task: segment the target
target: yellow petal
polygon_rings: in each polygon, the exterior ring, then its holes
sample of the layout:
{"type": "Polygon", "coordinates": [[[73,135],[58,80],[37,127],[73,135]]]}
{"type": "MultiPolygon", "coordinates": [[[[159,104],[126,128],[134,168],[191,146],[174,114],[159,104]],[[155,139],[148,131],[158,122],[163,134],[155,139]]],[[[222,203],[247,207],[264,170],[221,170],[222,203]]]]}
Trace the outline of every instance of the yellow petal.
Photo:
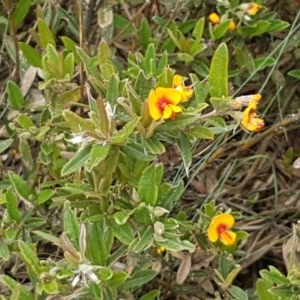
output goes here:
{"type": "Polygon", "coordinates": [[[189,87],[187,87],[180,85],[175,88],[179,93],[180,93],[182,97],[181,102],[186,102],[193,94],[193,90],[189,87]]]}
{"type": "Polygon", "coordinates": [[[262,96],[259,94],[255,94],[251,96],[254,97],[251,99],[255,100],[256,104],[257,103],[261,100],[262,96]]]}
{"type": "Polygon", "coordinates": [[[157,105],[157,101],[158,101],[157,97],[156,92],[152,89],[149,94],[148,100],[149,102],[149,112],[151,117],[155,120],[161,119],[162,115],[161,111],[157,105]]]}
{"type": "Polygon", "coordinates": [[[173,112],[171,107],[169,106],[171,105],[166,105],[163,112],[163,117],[164,119],[168,119],[172,116],[173,112]]]}
{"type": "Polygon", "coordinates": [[[236,233],[229,230],[227,230],[223,232],[220,235],[220,241],[225,245],[231,245],[235,243],[236,239],[236,233]]]}
{"type": "Polygon", "coordinates": [[[217,229],[212,226],[211,227],[212,222],[209,227],[207,231],[207,235],[209,240],[214,243],[218,240],[219,236],[217,230],[217,229]]]}
{"type": "Polygon", "coordinates": [[[167,88],[159,87],[155,90],[157,98],[160,99],[164,98],[167,99],[170,104],[178,104],[181,100],[181,95],[178,91],[173,88],[167,88]]]}
{"type": "Polygon", "coordinates": [[[257,132],[261,130],[264,126],[264,120],[260,118],[252,117],[254,118],[251,118],[247,125],[243,127],[249,131],[257,132]]]}
{"type": "Polygon", "coordinates": [[[177,74],[175,74],[173,78],[173,87],[176,88],[177,86],[181,86],[183,83],[183,77],[177,74]]]}
{"type": "Polygon", "coordinates": [[[170,104],[171,105],[169,105],[173,112],[177,113],[182,112],[182,107],[170,104]]]}
{"type": "Polygon", "coordinates": [[[248,10],[247,8],[247,12],[249,15],[253,15],[257,14],[257,13],[262,7],[262,6],[256,3],[250,3],[249,6],[248,10]]]}
{"type": "Polygon", "coordinates": [[[257,99],[251,99],[248,106],[243,113],[241,124],[246,130],[255,132],[260,131],[263,126],[264,128],[264,120],[260,118],[257,117],[256,110],[257,105],[256,100],[257,99]]]}
{"type": "Polygon", "coordinates": [[[234,217],[231,214],[227,213],[222,213],[224,214],[220,214],[214,217],[215,222],[219,224],[224,224],[229,228],[230,228],[234,225],[235,221],[234,217]]]}
{"type": "Polygon", "coordinates": [[[208,17],[209,20],[214,24],[218,24],[220,22],[220,18],[218,14],[214,13],[211,13],[208,17]]]}
{"type": "Polygon", "coordinates": [[[229,26],[229,30],[233,31],[234,30],[236,29],[236,25],[234,21],[232,20],[231,19],[229,26]]]}

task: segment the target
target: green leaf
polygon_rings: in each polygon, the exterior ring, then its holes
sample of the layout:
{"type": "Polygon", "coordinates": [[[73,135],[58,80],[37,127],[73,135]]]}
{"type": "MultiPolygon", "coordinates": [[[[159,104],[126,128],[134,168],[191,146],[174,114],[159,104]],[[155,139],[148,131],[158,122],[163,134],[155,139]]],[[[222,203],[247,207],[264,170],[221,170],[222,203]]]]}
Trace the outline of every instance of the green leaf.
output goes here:
{"type": "MultiPolygon", "coordinates": [[[[271,287],[269,290],[271,294],[275,295],[281,299],[291,299],[292,296],[295,295],[295,292],[292,291],[292,288],[290,284],[288,285],[282,285],[275,287],[271,287]]],[[[299,296],[299,292],[298,290],[298,294],[299,296]]]]}
{"type": "Polygon", "coordinates": [[[187,177],[189,173],[189,168],[192,161],[192,153],[190,143],[186,135],[182,132],[180,132],[179,142],[178,143],[178,147],[180,151],[183,161],[183,163],[185,170],[187,177]]]}
{"type": "Polygon", "coordinates": [[[101,220],[86,224],[87,228],[87,256],[90,261],[95,265],[106,266],[109,255],[113,242],[114,237],[113,236],[113,232],[111,227],[109,226],[104,218],[99,219],[101,220]]]}
{"type": "Polygon", "coordinates": [[[111,139],[110,143],[113,144],[119,144],[126,143],[131,133],[133,132],[137,125],[140,120],[140,117],[135,117],[135,118],[127,123],[126,124],[121,130],[117,131],[117,132],[111,139]]]}
{"type": "Polygon", "coordinates": [[[8,100],[13,109],[19,110],[23,108],[25,101],[21,90],[19,86],[14,82],[10,80],[8,80],[7,84],[8,100]]]}
{"type": "Polygon", "coordinates": [[[65,120],[70,128],[74,133],[78,133],[84,131],[92,130],[94,129],[91,123],[90,119],[86,119],[82,118],[77,114],[69,110],[64,110],[63,112],[63,116],[65,120]]]}
{"type": "Polygon", "coordinates": [[[43,217],[32,217],[25,219],[24,224],[25,222],[25,224],[28,229],[32,229],[41,228],[45,223],[46,225],[47,220],[43,217]]]}
{"type": "Polygon", "coordinates": [[[192,253],[195,251],[195,245],[186,240],[181,240],[178,238],[174,239],[170,239],[170,238],[163,241],[157,241],[158,246],[163,247],[167,250],[171,252],[183,251],[186,250],[192,253]]]}
{"type": "Polygon", "coordinates": [[[111,77],[117,73],[117,72],[114,66],[110,61],[107,61],[99,65],[100,71],[101,74],[103,79],[108,81],[111,77]]]}
{"type": "Polygon", "coordinates": [[[163,73],[163,70],[168,69],[167,67],[168,65],[168,52],[166,51],[165,50],[162,54],[157,66],[155,75],[157,76],[157,77],[163,73]]]}
{"type": "Polygon", "coordinates": [[[23,241],[21,240],[19,240],[19,246],[21,257],[21,258],[24,262],[29,270],[33,270],[33,271],[36,275],[40,275],[40,274],[42,270],[39,264],[39,260],[36,253],[32,248],[32,247],[23,241]]]}
{"type": "Polygon", "coordinates": [[[102,267],[104,268],[101,268],[99,273],[98,274],[98,278],[102,281],[107,281],[111,279],[113,275],[113,272],[111,268],[107,267],[102,267]]]}
{"type": "Polygon", "coordinates": [[[105,63],[106,62],[112,58],[110,57],[112,57],[110,48],[106,41],[103,38],[100,43],[99,43],[97,55],[98,55],[98,61],[100,65],[105,63]]]}
{"type": "Polygon", "coordinates": [[[192,115],[186,114],[184,115],[179,115],[173,120],[168,120],[166,121],[162,124],[157,127],[156,132],[176,131],[180,129],[182,129],[189,125],[194,123],[198,120],[199,116],[197,115],[192,115]]]}
{"type": "Polygon", "coordinates": [[[130,144],[122,146],[121,147],[122,152],[127,156],[129,156],[135,159],[142,161],[153,161],[156,157],[155,155],[151,155],[151,154],[145,151],[146,150],[144,146],[140,144],[134,143],[130,143],[130,144]]]}
{"type": "Polygon", "coordinates": [[[6,139],[0,140],[0,153],[4,152],[7,149],[11,146],[14,140],[11,138],[6,139]]]}
{"type": "Polygon", "coordinates": [[[24,199],[27,200],[29,200],[30,196],[34,193],[33,192],[29,186],[20,176],[16,174],[12,171],[8,171],[8,176],[11,183],[16,193],[24,199]]]}
{"type": "Polygon", "coordinates": [[[132,227],[128,224],[130,223],[126,223],[122,225],[118,225],[115,221],[111,221],[110,225],[112,226],[115,237],[121,242],[126,245],[130,245],[134,238],[132,227]]]}
{"type": "Polygon", "coordinates": [[[185,189],[182,181],[180,181],[176,186],[172,186],[164,197],[159,201],[158,205],[164,208],[169,211],[171,211],[172,210],[174,206],[181,197],[185,189]]]}
{"type": "Polygon", "coordinates": [[[57,294],[58,292],[58,283],[54,280],[50,281],[42,282],[42,287],[45,292],[50,295],[57,294]]]}
{"type": "Polygon", "coordinates": [[[77,44],[73,40],[66,36],[62,36],[64,37],[60,37],[64,45],[67,50],[73,53],[74,57],[74,59],[77,65],[80,61],[80,57],[79,56],[76,48],[77,44]]]}
{"type": "Polygon", "coordinates": [[[85,169],[90,172],[95,167],[108,156],[111,146],[112,145],[106,144],[96,144],[94,145],[93,145],[91,150],[89,159],[86,163],[85,165],[85,169]]]}
{"type": "Polygon", "coordinates": [[[121,290],[125,290],[130,289],[136,287],[141,287],[146,283],[153,279],[157,274],[157,272],[153,270],[145,269],[140,269],[142,270],[137,270],[130,279],[125,282],[120,288],[121,290]]]}
{"type": "Polygon", "coordinates": [[[180,51],[182,50],[181,47],[181,45],[178,39],[174,34],[168,27],[167,30],[167,31],[171,39],[180,51]]]}
{"type": "Polygon", "coordinates": [[[5,195],[6,197],[6,206],[8,213],[10,217],[11,218],[17,222],[21,220],[22,215],[18,208],[19,202],[18,204],[18,199],[17,197],[11,188],[8,188],[5,195]]]}
{"type": "MultiPolygon", "coordinates": [[[[290,71],[286,74],[297,79],[300,79],[300,69],[295,69],[290,71]]],[[[1,154],[1,150],[0,152],[1,154]]]]}
{"type": "Polygon", "coordinates": [[[78,170],[82,167],[84,166],[85,162],[89,159],[90,153],[92,146],[90,145],[86,145],[86,146],[74,155],[63,167],[61,171],[61,176],[65,176],[69,174],[73,173],[78,170]]]}
{"type": "Polygon", "coordinates": [[[14,21],[14,25],[17,27],[21,24],[24,19],[29,11],[32,1],[30,0],[19,0],[12,14],[12,17],[14,21]]]}
{"type": "Polygon", "coordinates": [[[152,33],[152,30],[147,19],[148,18],[143,17],[141,21],[141,24],[139,30],[139,38],[140,42],[144,49],[146,49],[150,42],[151,37],[152,33]]]}
{"type": "Polygon", "coordinates": [[[230,285],[228,292],[229,290],[229,294],[234,298],[231,299],[236,300],[249,300],[248,295],[244,290],[237,286],[233,285],[231,287],[230,285]]]}
{"type": "Polygon", "coordinates": [[[140,300],[153,300],[158,299],[160,291],[159,293],[159,290],[153,290],[149,292],[141,297],[140,300]]]}
{"type": "Polygon", "coordinates": [[[96,79],[101,80],[102,80],[97,64],[98,63],[96,59],[97,59],[97,57],[93,58],[89,57],[85,52],[84,50],[78,47],[76,47],[76,49],[80,58],[82,61],[86,69],[88,77],[91,78],[95,77],[96,79]]]}
{"type": "Polygon", "coordinates": [[[252,54],[250,50],[246,47],[236,47],[234,50],[235,61],[236,61],[238,66],[240,70],[244,70],[245,69],[249,71],[251,73],[255,71],[254,59],[252,54]]]}
{"type": "Polygon", "coordinates": [[[193,128],[187,134],[193,138],[202,139],[212,139],[214,138],[214,134],[211,130],[206,127],[202,126],[198,126],[193,128]]]}
{"type": "MultiPolygon", "coordinates": [[[[76,86],[76,87],[70,90],[68,90],[60,95],[60,97],[62,101],[67,103],[67,105],[72,102],[79,102],[79,101],[81,98],[81,90],[82,90],[80,86],[76,86]]],[[[73,75],[69,76],[72,77],[72,76],[73,75]]]]}
{"type": "Polygon", "coordinates": [[[164,144],[155,136],[153,136],[149,139],[144,139],[142,142],[149,151],[153,154],[161,154],[165,153],[166,150],[164,144]]]}
{"type": "Polygon", "coordinates": [[[155,47],[153,43],[150,43],[147,48],[146,50],[144,59],[142,63],[144,71],[147,76],[151,76],[151,75],[155,74],[155,70],[156,56],[155,47]]]}
{"type": "Polygon", "coordinates": [[[129,275],[125,272],[121,271],[115,271],[111,279],[105,283],[109,288],[113,288],[118,287],[123,284],[126,280],[128,276],[129,275]]]}
{"type": "Polygon", "coordinates": [[[272,266],[269,266],[270,271],[268,270],[264,270],[264,269],[259,272],[260,276],[265,280],[272,283],[276,282],[278,284],[287,284],[289,283],[289,279],[276,268],[272,266]]]}
{"type": "Polygon", "coordinates": [[[73,53],[68,53],[66,57],[64,58],[63,73],[63,77],[69,76],[70,79],[73,75],[74,71],[74,57],[73,53]]]}
{"type": "Polygon", "coordinates": [[[63,220],[63,225],[64,231],[67,235],[68,237],[71,241],[73,245],[76,249],[79,249],[79,239],[80,229],[78,220],[76,215],[73,211],[70,206],[70,202],[66,201],[64,205],[63,220]]]}
{"type": "Polygon", "coordinates": [[[47,52],[46,56],[43,57],[42,61],[42,65],[45,71],[45,77],[48,79],[58,80],[59,79],[63,79],[62,68],[63,68],[62,63],[61,56],[53,45],[49,43],[46,48],[46,52],[47,52]]]}
{"type": "Polygon", "coordinates": [[[270,24],[268,28],[267,32],[276,32],[281,31],[289,27],[291,25],[288,22],[280,20],[274,19],[276,20],[268,20],[270,24]]]}
{"type": "Polygon", "coordinates": [[[141,70],[135,77],[136,77],[136,79],[134,87],[135,92],[139,95],[141,99],[145,99],[148,97],[150,89],[151,89],[151,79],[146,76],[144,72],[144,71],[141,70]]]}
{"type": "Polygon", "coordinates": [[[212,105],[214,109],[221,110],[226,109],[231,106],[230,105],[232,100],[232,97],[211,97],[210,99],[211,105],[212,105]]]}
{"type": "Polygon", "coordinates": [[[227,20],[225,21],[216,27],[214,31],[213,32],[214,39],[217,40],[224,36],[227,33],[231,20],[227,20]]]}
{"type": "Polygon", "coordinates": [[[259,300],[278,300],[278,297],[277,297],[269,292],[269,287],[270,289],[273,285],[273,284],[266,281],[262,279],[258,279],[256,283],[256,289],[257,295],[259,300]]]}
{"type": "Polygon", "coordinates": [[[19,47],[23,54],[29,64],[33,66],[38,68],[42,68],[42,57],[33,47],[28,44],[24,42],[19,42],[19,47]]]}
{"type": "Polygon", "coordinates": [[[60,245],[60,239],[53,235],[47,233],[43,231],[37,230],[36,230],[32,232],[45,240],[49,241],[57,245],[60,245]]]}
{"type": "Polygon", "coordinates": [[[220,98],[229,96],[228,95],[228,66],[229,60],[228,55],[228,51],[227,47],[225,43],[221,43],[216,50],[213,57],[210,68],[209,75],[209,82],[211,86],[210,92],[210,96],[213,97],[220,97],[220,98]]]}
{"type": "Polygon", "coordinates": [[[33,160],[31,152],[31,149],[26,139],[21,137],[19,143],[19,149],[21,156],[22,161],[25,167],[29,170],[31,170],[33,167],[33,160]]]}
{"type": "Polygon", "coordinates": [[[139,236],[138,241],[137,243],[133,243],[133,247],[129,247],[135,252],[138,253],[147,249],[152,246],[153,241],[153,237],[154,231],[152,225],[150,225],[144,230],[143,230],[142,234],[139,236]]]}
{"type": "Polygon", "coordinates": [[[258,71],[259,71],[267,67],[269,67],[273,66],[276,62],[276,60],[274,58],[270,57],[261,57],[254,60],[255,70],[258,71]]]}
{"type": "Polygon", "coordinates": [[[155,206],[157,200],[158,192],[158,187],[156,183],[156,166],[152,164],[146,168],[143,172],[140,179],[138,187],[138,193],[140,196],[142,201],[147,204],[154,206],[155,206]]]}
{"type": "Polygon", "coordinates": [[[194,29],[193,30],[192,34],[196,41],[199,42],[201,41],[203,34],[205,19],[204,17],[203,17],[199,19],[196,24],[194,29]]]}
{"type": "Polygon", "coordinates": [[[0,258],[5,261],[8,261],[10,257],[10,251],[8,245],[4,242],[2,241],[0,244],[0,258]]]}
{"type": "Polygon", "coordinates": [[[134,212],[134,217],[137,223],[142,224],[152,224],[153,222],[153,207],[152,207],[148,205],[143,202],[141,202],[134,212]]]}
{"type": "MultiPolygon", "coordinates": [[[[34,300],[35,298],[26,287],[20,284],[16,281],[10,277],[6,275],[0,275],[0,282],[4,284],[7,287],[13,292],[18,289],[19,296],[15,299],[30,300],[34,300]]],[[[12,296],[10,299],[13,300],[12,296]]]]}
{"type": "Polygon", "coordinates": [[[36,199],[37,204],[41,205],[45,203],[49,200],[55,195],[55,191],[50,189],[47,189],[40,191],[37,196],[37,201],[36,199]]]}
{"type": "Polygon", "coordinates": [[[122,209],[122,211],[117,212],[114,214],[114,218],[115,222],[119,225],[123,225],[127,222],[130,217],[134,212],[134,210],[126,209],[122,209]]]}
{"type": "Polygon", "coordinates": [[[238,265],[232,269],[227,276],[225,280],[225,282],[227,286],[231,286],[234,280],[240,271],[241,271],[242,267],[239,265],[238,265]]]}
{"type": "Polygon", "coordinates": [[[31,118],[27,116],[28,115],[22,113],[21,115],[20,113],[16,119],[16,122],[24,129],[28,131],[29,131],[30,128],[34,126],[34,123],[31,118]]]}
{"type": "Polygon", "coordinates": [[[110,104],[115,105],[117,104],[117,100],[119,97],[120,96],[119,91],[119,78],[116,74],[112,74],[109,79],[107,87],[106,99],[110,104]]]}
{"type": "Polygon", "coordinates": [[[54,39],[54,37],[50,29],[46,23],[43,19],[39,18],[38,21],[38,31],[40,40],[42,47],[46,50],[49,44],[53,46],[54,48],[56,47],[56,43],[54,39]]]}
{"type": "Polygon", "coordinates": [[[269,21],[263,20],[256,20],[255,23],[248,26],[238,26],[237,29],[239,35],[244,36],[255,36],[260,35],[264,33],[268,32],[268,27],[269,29],[271,24],[269,21]]]}

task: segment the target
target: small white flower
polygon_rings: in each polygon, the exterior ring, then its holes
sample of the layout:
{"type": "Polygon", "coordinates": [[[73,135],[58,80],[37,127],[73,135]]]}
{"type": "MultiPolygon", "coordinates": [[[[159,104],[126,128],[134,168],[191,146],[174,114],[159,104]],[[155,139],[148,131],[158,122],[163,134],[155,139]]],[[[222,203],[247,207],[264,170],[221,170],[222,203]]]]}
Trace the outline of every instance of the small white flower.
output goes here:
{"type": "Polygon", "coordinates": [[[112,106],[109,102],[105,102],[105,108],[107,115],[110,121],[115,115],[116,111],[116,106],[115,104],[112,108],[112,106]]]}
{"type": "Polygon", "coordinates": [[[69,138],[70,143],[74,144],[78,144],[83,143],[85,144],[90,142],[94,140],[95,139],[89,136],[84,137],[82,133],[76,133],[71,135],[73,136],[70,140],[69,138]]]}

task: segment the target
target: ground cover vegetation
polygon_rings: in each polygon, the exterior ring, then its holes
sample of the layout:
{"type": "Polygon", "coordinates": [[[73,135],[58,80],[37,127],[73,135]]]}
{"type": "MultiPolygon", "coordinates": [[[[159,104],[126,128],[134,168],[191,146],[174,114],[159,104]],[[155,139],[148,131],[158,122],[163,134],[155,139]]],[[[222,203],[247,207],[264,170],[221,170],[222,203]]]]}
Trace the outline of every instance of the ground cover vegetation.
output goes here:
{"type": "Polygon", "coordinates": [[[0,31],[1,36],[0,113],[0,299],[24,300],[41,299],[232,299],[241,300],[300,299],[299,235],[299,207],[300,145],[299,141],[300,17],[300,1],[178,0],[163,1],[81,0],[21,0],[13,1],[1,0],[0,31]]]}

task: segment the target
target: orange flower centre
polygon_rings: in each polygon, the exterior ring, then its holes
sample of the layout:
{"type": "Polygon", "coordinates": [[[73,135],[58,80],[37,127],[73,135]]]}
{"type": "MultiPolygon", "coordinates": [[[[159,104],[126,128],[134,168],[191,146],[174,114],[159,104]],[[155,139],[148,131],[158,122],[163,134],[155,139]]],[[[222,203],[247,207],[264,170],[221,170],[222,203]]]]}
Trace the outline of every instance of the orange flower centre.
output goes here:
{"type": "Polygon", "coordinates": [[[223,236],[223,238],[225,238],[231,241],[233,242],[231,243],[234,243],[234,239],[233,241],[232,237],[227,230],[228,230],[228,226],[224,224],[219,224],[217,228],[217,232],[219,237],[223,236]]]}
{"type": "Polygon", "coordinates": [[[168,98],[164,97],[160,98],[157,102],[157,106],[161,113],[163,113],[164,109],[166,105],[171,104],[171,103],[168,98]]]}
{"type": "Polygon", "coordinates": [[[227,228],[228,229],[227,225],[223,224],[219,224],[217,228],[217,232],[219,236],[225,232],[226,232],[227,228]]]}
{"type": "MultiPolygon", "coordinates": [[[[161,113],[162,115],[164,111],[166,106],[170,105],[171,104],[173,103],[166,97],[161,97],[157,102],[157,106],[159,110],[161,113]]],[[[174,119],[176,115],[177,114],[173,111],[170,117],[170,119],[174,119]]]]}

